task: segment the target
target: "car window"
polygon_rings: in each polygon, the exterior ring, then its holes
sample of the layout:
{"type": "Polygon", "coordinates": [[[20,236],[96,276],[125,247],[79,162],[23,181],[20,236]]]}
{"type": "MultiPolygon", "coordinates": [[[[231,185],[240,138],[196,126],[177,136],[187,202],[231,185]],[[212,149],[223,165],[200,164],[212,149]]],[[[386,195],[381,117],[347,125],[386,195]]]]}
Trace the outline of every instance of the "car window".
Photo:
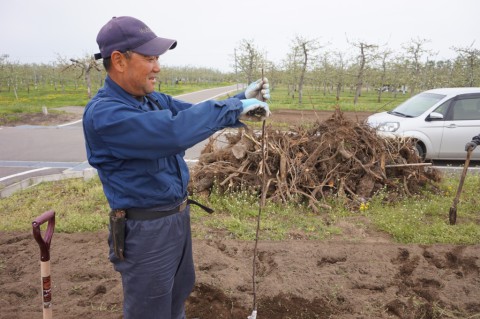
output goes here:
{"type": "Polygon", "coordinates": [[[480,120],[480,98],[468,98],[466,99],[460,99],[454,102],[452,106],[453,113],[452,114],[452,120],[480,120]]]}
{"type": "Polygon", "coordinates": [[[392,112],[396,113],[400,113],[410,117],[416,117],[420,115],[437,103],[445,97],[445,95],[432,93],[421,93],[409,99],[398,106],[392,112]]]}
{"type": "Polygon", "coordinates": [[[448,110],[448,106],[450,105],[451,101],[451,99],[443,103],[433,111],[441,114],[446,118],[446,117],[448,110]]]}

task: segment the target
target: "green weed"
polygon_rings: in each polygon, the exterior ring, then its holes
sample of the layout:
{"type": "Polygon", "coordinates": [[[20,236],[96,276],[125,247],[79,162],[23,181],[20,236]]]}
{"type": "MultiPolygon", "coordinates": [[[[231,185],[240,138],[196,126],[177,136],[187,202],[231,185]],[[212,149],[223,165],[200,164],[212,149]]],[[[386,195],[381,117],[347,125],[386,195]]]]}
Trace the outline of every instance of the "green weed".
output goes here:
{"type": "Polygon", "coordinates": [[[383,194],[376,196],[369,204],[369,208],[362,213],[371,219],[377,228],[392,235],[395,240],[401,243],[415,243],[430,244],[439,243],[462,244],[480,244],[480,212],[478,208],[479,201],[477,195],[480,182],[480,176],[474,175],[466,179],[457,210],[457,224],[453,226],[449,224],[448,216],[458,184],[458,178],[445,178],[436,191],[430,190],[424,190],[420,195],[393,203],[386,203],[383,194]]]}
{"type": "MultiPolygon", "coordinates": [[[[457,208],[457,225],[449,225],[448,213],[458,186],[458,177],[447,177],[435,188],[423,190],[421,194],[414,197],[400,199],[395,202],[387,202],[385,194],[381,192],[371,199],[363,209],[356,212],[348,211],[339,199],[331,198],[326,203],[331,209],[319,207],[319,213],[315,213],[306,206],[292,203],[288,204],[278,204],[267,200],[260,217],[260,239],[265,240],[304,239],[321,240],[330,238],[335,235],[341,235],[341,228],[335,225],[344,220],[349,222],[354,220],[357,227],[365,227],[360,216],[367,221],[368,226],[390,235],[396,242],[405,243],[436,244],[440,243],[459,244],[480,244],[480,219],[479,200],[477,194],[480,184],[480,176],[474,174],[466,179],[460,202],[457,208]]],[[[0,231],[30,230],[32,220],[47,210],[54,210],[56,214],[56,232],[78,232],[104,230],[108,230],[108,207],[99,179],[96,177],[90,180],[73,179],[41,184],[0,200],[0,231]]],[[[259,199],[256,193],[244,191],[221,194],[215,191],[208,197],[193,197],[216,210],[212,215],[208,214],[196,206],[192,205],[192,228],[193,236],[199,238],[208,238],[215,236],[245,240],[253,240],[255,236],[259,206],[259,199]]]]}

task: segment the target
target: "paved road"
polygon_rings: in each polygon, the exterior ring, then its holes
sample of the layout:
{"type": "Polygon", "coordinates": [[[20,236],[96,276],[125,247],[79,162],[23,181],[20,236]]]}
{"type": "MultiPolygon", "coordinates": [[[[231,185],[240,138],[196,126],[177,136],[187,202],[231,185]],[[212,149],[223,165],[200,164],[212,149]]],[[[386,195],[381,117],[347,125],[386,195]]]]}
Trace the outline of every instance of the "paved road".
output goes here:
{"type": "MultiPolygon", "coordinates": [[[[63,174],[75,176],[84,176],[86,171],[92,171],[86,160],[86,156],[81,121],[55,126],[31,126],[27,125],[14,127],[0,127],[0,191],[5,191],[1,194],[7,196],[12,192],[6,192],[6,189],[23,182],[27,184],[19,188],[24,188],[34,180],[41,180],[42,177],[63,174]]],[[[236,85],[226,87],[204,90],[175,97],[192,103],[196,103],[206,100],[216,98],[241,89],[236,85]]],[[[200,143],[187,151],[185,157],[186,161],[195,162],[204,143],[200,143]]]]}
{"type": "MultiPolygon", "coordinates": [[[[0,198],[9,195],[15,191],[25,188],[35,183],[67,177],[90,177],[96,172],[87,164],[86,159],[81,121],[55,126],[36,126],[0,127],[0,198]]],[[[177,98],[194,103],[222,96],[227,93],[236,91],[242,88],[233,86],[205,90],[177,96],[177,98]]],[[[434,162],[435,167],[441,167],[443,171],[457,175],[462,171],[463,161],[447,162],[434,162]]],[[[188,163],[195,163],[204,144],[203,142],[187,150],[185,158],[188,163]]],[[[472,162],[469,171],[473,173],[480,174],[479,162],[472,162]]]]}

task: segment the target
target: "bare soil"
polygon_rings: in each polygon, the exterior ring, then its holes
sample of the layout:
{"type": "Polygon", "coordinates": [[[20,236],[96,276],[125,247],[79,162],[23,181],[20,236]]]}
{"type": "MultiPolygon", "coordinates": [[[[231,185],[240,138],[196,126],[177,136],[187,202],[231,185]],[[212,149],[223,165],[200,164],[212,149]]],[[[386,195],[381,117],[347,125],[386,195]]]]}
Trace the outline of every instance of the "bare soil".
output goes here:
{"type": "MultiPolygon", "coordinates": [[[[457,245],[405,245],[394,243],[388,235],[375,231],[368,226],[368,221],[356,218],[336,223],[343,233],[324,241],[289,240],[283,241],[261,241],[258,246],[257,283],[258,319],[331,318],[400,318],[404,319],[429,318],[478,318],[480,314],[480,245],[465,246],[457,245]]],[[[54,234],[51,248],[53,318],[88,318],[121,319],[122,293],[120,276],[113,269],[107,258],[107,231],[91,233],[54,234]]],[[[252,313],[252,267],[254,243],[229,239],[225,234],[210,232],[206,238],[194,239],[193,246],[197,277],[195,288],[187,302],[187,318],[192,319],[245,319],[252,313]]],[[[30,232],[1,232],[0,240],[0,319],[28,319],[41,317],[40,259],[38,246],[30,232]]],[[[275,113],[274,118],[289,118],[292,124],[307,121],[319,116],[319,112],[304,112],[283,111],[275,113]]],[[[362,120],[361,115],[348,114],[362,120]]],[[[325,117],[332,112],[322,113],[325,117]]]]}
{"type": "MultiPolygon", "coordinates": [[[[0,126],[36,125],[56,125],[71,121],[81,119],[84,108],[76,106],[67,106],[54,109],[62,113],[51,112],[46,115],[41,113],[31,114],[16,114],[7,121],[7,118],[0,118],[0,126]]],[[[278,110],[273,113],[269,120],[270,123],[287,123],[290,125],[299,125],[303,123],[311,123],[318,120],[322,121],[330,117],[334,111],[293,110],[278,110]]],[[[362,121],[373,113],[365,112],[346,112],[345,115],[348,119],[356,121],[362,121]]]]}
{"type": "MultiPolygon", "coordinates": [[[[355,224],[343,224],[344,235],[327,241],[290,240],[277,242],[260,242],[258,247],[257,286],[258,318],[473,318],[480,313],[480,246],[430,245],[398,245],[383,236],[378,237],[356,228],[355,224]]],[[[107,232],[54,234],[51,249],[53,314],[57,318],[121,318],[122,292],[120,276],[113,269],[107,258],[107,232]]],[[[245,242],[211,236],[211,239],[194,239],[194,253],[197,277],[195,288],[187,302],[187,318],[217,319],[222,318],[246,318],[251,313],[253,304],[252,285],[253,242],[245,242]]],[[[0,319],[28,319],[41,317],[41,302],[39,249],[31,233],[0,233],[0,319]]]]}
{"type": "Polygon", "coordinates": [[[62,124],[80,119],[81,119],[83,112],[83,107],[70,106],[57,109],[64,112],[60,113],[53,113],[51,112],[47,114],[39,113],[23,113],[7,115],[7,116],[0,117],[0,126],[9,126],[30,125],[34,125],[45,126],[62,124]]]}

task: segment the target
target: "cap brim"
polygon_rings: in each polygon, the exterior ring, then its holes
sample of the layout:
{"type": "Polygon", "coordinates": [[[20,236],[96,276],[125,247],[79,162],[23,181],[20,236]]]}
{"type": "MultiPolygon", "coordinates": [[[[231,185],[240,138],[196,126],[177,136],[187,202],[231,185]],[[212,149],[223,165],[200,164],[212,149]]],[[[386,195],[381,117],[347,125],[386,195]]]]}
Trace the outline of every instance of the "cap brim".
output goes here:
{"type": "Polygon", "coordinates": [[[148,42],[136,48],[132,49],[132,51],[139,53],[146,56],[158,56],[163,54],[167,51],[175,48],[177,44],[176,40],[157,37],[148,42]]]}

